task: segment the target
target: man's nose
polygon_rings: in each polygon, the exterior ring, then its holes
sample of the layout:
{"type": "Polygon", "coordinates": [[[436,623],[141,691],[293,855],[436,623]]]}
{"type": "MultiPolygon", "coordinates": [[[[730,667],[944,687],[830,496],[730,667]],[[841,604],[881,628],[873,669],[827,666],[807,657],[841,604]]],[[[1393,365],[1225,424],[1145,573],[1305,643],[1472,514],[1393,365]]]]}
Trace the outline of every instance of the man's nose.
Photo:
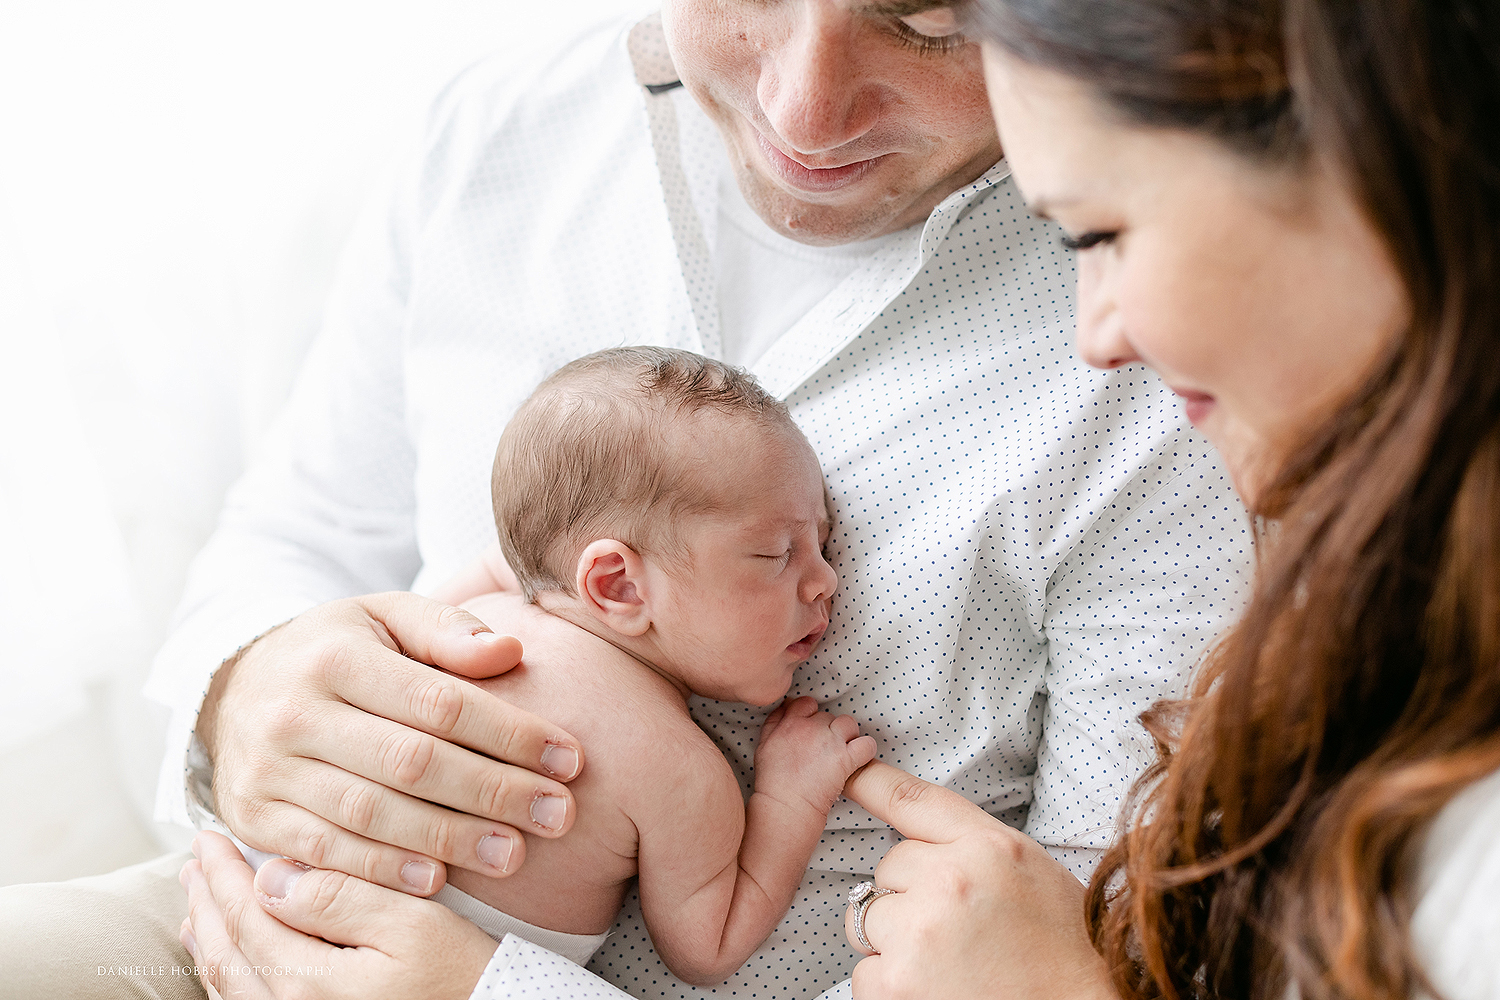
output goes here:
{"type": "Polygon", "coordinates": [[[805,0],[799,4],[792,30],[762,70],[758,96],[762,109],[777,135],[795,152],[812,155],[839,148],[866,133],[874,125],[879,112],[880,97],[877,88],[871,85],[857,51],[860,25],[856,16],[827,0],[805,0]]]}

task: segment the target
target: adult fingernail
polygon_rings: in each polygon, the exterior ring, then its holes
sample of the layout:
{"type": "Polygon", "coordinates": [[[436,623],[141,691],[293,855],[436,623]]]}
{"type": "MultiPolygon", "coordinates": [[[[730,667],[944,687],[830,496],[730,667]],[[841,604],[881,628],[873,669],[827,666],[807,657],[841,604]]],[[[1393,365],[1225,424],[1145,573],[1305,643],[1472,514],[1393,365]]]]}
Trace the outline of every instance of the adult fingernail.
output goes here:
{"type": "Polygon", "coordinates": [[[566,780],[575,776],[579,769],[579,755],[574,747],[558,744],[548,744],[541,757],[541,765],[554,776],[566,780]]]}
{"type": "Polygon", "coordinates": [[[435,864],[428,862],[419,862],[413,861],[403,865],[400,872],[402,881],[415,890],[424,894],[432,892],[437,878],[438,870],[435,864]]]}
{"type": "Polygon", "coordinates": [[[485,835],[478,844],[477,852],[480,859],[486,864],[502,872],[508,872],[510,860],[514,844],[510,837],[501,835],[485,835]]]}
{"type": "Polygon", "coordinates": [[[309,869],[285,859],[276,859],[263,864],[255,878],[256,888],[269,897],[276,899],[284,899],[290,893],[296,882],[309,869]]]}
{"type": "Polygon", "coordinates": [[[556,831],[561,829],[566,819],[567,811],[567,800],[559,796],[540,795],[531,803],[530,814],[533,822],[544,829],[556,831]]]}
{"type": "Polygon", "coordinates": [[[190,930],[184,929],[181,936],[181,940],[186,949],[192,957],[196,960],[198,956],[198,949],[196,939],[190,930]]]}
{"type": "Polygon", "coordinates": [[[501,637],[500,635],[491,631],[477,631],[472,633],[473,638],[478,641],[485,644],[492,644],[498,641],[501,637]]]}

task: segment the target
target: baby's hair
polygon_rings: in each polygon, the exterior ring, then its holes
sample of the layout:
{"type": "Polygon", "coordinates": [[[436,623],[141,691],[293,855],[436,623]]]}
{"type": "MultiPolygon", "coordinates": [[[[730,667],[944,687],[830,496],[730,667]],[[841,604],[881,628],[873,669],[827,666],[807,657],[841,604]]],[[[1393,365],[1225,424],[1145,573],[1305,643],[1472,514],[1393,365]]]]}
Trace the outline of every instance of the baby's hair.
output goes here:
{"type": "Polygon", "coordinates": [[[746,370],[686,351],[650,345],[604,350],[570,362],[543,381],[519,409],[501,436],[493,467],[492,498],[501,547],[529,602],[543,591],[574,592],[573,563],[582,547],[597,538],[615,538],[640,552],[676,556],[673,528],[683,515],[711,513],[720,501],[710,481],[683,459],[682,419],[706,410],[768,428],[796,430],[785,405],[765,391],[746,370]]]}

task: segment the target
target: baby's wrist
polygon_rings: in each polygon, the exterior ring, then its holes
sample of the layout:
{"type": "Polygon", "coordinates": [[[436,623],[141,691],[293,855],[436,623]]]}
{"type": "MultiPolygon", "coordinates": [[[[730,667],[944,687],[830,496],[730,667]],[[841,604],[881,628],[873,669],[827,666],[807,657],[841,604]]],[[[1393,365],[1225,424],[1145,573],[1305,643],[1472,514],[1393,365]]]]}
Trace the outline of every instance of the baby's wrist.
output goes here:
{"type": "Polygon", "coordinates": [[[775,802],[786,808],[805,813],[810,817],[815,815],[821,823],[842,792],[842,782],[831,791],[802,782],[792,781],[778,781],[774,779],[764,782],[757,780],[754,787],[754,794],[762,796],[775,802]]]}

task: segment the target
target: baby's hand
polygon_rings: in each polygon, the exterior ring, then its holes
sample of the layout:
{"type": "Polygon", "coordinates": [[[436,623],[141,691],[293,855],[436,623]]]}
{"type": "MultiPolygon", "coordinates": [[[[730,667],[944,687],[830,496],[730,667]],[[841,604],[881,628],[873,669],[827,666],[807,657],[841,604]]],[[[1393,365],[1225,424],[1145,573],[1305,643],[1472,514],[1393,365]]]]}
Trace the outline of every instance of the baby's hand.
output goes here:
{"type": "Polygon", "coordinates": [[[851,716],[835,716],[818,710],[818,703],[808,696],[781,703],[765,720],[755,755],[755,789],[790,804],[801,800],[824,817],[838,799],[849,776],[876,756],[877,746],[873,737],[860,735],[858,724],[851,716]]]}

